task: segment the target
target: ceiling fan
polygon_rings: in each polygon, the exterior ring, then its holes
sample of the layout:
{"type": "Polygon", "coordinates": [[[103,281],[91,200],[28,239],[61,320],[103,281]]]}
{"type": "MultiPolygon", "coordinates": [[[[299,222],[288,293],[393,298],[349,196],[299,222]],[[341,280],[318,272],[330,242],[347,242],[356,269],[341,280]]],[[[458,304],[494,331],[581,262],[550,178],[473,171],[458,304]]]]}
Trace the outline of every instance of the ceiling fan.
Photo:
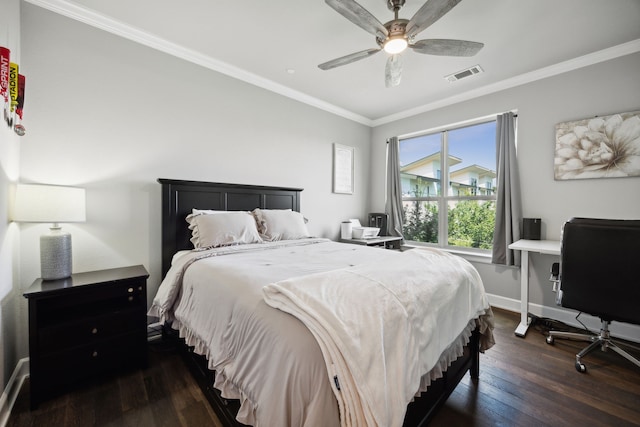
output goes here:
{"type": "Polygon", "coordinates": [[[320,69],[327,70],[351,63],[368,57],[383,50],[390,54],[385,67],[385,83],[387,87],[396,86],[400,83],[402,67],[400,54],[408,47],[419,53],[443,56],[454,56],[465,57],[474,55],[485,45],[482,43],[462,40],[444,39],[426,39],[415,41],[416,35],[430,26],[456,6],[462,0],[428,0],[414,15],[410,20],[399,19],[398,14],[401,7],[405,4],[405,0],[387,0],[387,7],[394,12],[394,19],[383,24],[369,12],[354,0],[324,0],[328,5],[353,23],[375,36],[378,47],[357,52],[317,65],[320,69]]]}

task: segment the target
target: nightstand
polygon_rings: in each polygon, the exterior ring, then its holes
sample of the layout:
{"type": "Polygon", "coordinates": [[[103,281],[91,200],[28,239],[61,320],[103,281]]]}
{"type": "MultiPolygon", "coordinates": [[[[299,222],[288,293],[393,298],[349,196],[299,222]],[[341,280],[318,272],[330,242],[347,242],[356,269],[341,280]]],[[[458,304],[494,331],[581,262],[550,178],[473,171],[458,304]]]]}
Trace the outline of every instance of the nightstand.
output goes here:
{"type": "Polygon", "coordinates": [[[29,314],[29,343],[31,407],[36,408],[39,403],[78,384],[104,374],[135,367],[145,367],[147,363],[146,318],[146,281],[149,275],[142,265],[129,267],[78,273],[66,279],[47,281],[38,278],[23,294],[28,300],[29,314]]]}
{"type": "Polygon", "coordinates": [[[402,239],[401,237],[391,236],[379,236],[379,237],[363,239],[340,239],[340,242],[356,244],[370,246],[382,246],[388,249],[400,249],[400,243],[402,239]]]}

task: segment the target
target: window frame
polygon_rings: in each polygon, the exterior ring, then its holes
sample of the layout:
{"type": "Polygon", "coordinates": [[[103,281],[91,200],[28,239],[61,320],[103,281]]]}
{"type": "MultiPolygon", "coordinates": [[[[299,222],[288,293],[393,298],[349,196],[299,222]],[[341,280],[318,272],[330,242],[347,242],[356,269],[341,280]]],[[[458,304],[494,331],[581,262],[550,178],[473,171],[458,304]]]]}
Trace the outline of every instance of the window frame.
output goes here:
{"type": "MultiPolygon", "coordinates": [[[[491,249],[485,249],[462,246],[449,245],[449,226],[448,222],[449,203],[466,200],[477,201],[492,201],[497,204],[497,191],[492,195],[457,196],[449,194],[449,185],[451,181],[448,157],[449,149],[448,133],[455,130],[497,121],[497,114],[495,114],[467,121],[439,127],[398,137],[400,144],[404,140],[429,135],[440,134],[440,172],[438,180],[441,190],[438,196],[402,197],[402,202],[412,202],[419,201],[431,203],[436,202],[438,207],[438,243],[423,242],[407,240],[411,246],[423,246],[434,247],[452,252],[467,253],[488,257],[491,253],[491,249]],[[443,177],[447,180],[446,186],[443,177]]],[[[497,145],[494,150],[497,152],[497,145]]]]}

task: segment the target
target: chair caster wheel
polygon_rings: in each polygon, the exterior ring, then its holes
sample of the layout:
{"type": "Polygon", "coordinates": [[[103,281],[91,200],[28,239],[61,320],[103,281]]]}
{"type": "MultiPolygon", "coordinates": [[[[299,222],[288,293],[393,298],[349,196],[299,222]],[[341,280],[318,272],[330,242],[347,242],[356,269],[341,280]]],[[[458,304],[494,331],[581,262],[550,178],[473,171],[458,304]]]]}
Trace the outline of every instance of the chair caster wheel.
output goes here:
{"type": "Polygon", "coordinates": [[[586,365],[580,362],[576,362],[575,365],[576,370],[581,373],[585,373],[587,370],[586,365]]]}
{"type": "Polygon", "coordinates": [[[553,345],[554,343],[554,337],[550,335],[549,334],[546,338],[546,343],[550,345],[553,345]]]}

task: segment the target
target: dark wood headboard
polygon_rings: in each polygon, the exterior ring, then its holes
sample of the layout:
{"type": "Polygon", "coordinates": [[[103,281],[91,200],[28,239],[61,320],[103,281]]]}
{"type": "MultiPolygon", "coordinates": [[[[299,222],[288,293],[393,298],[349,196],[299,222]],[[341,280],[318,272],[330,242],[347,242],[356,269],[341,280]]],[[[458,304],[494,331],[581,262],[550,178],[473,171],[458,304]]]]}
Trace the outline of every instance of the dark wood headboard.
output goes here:
{"type": "Polygon", "coordinates": [[[193,208],[232,211],[243,210],[250,211],[256,208],[267,209],[290,209],[300,212],[300,193],[304,189],[249,185],[217,183],[166,179],[161,179],[157,180],[162,186],[162,277],[166,274],[170,267],[173,255],[179,250],[192,249],[191,232],[185,219],[191,212],[193,208]]]}

